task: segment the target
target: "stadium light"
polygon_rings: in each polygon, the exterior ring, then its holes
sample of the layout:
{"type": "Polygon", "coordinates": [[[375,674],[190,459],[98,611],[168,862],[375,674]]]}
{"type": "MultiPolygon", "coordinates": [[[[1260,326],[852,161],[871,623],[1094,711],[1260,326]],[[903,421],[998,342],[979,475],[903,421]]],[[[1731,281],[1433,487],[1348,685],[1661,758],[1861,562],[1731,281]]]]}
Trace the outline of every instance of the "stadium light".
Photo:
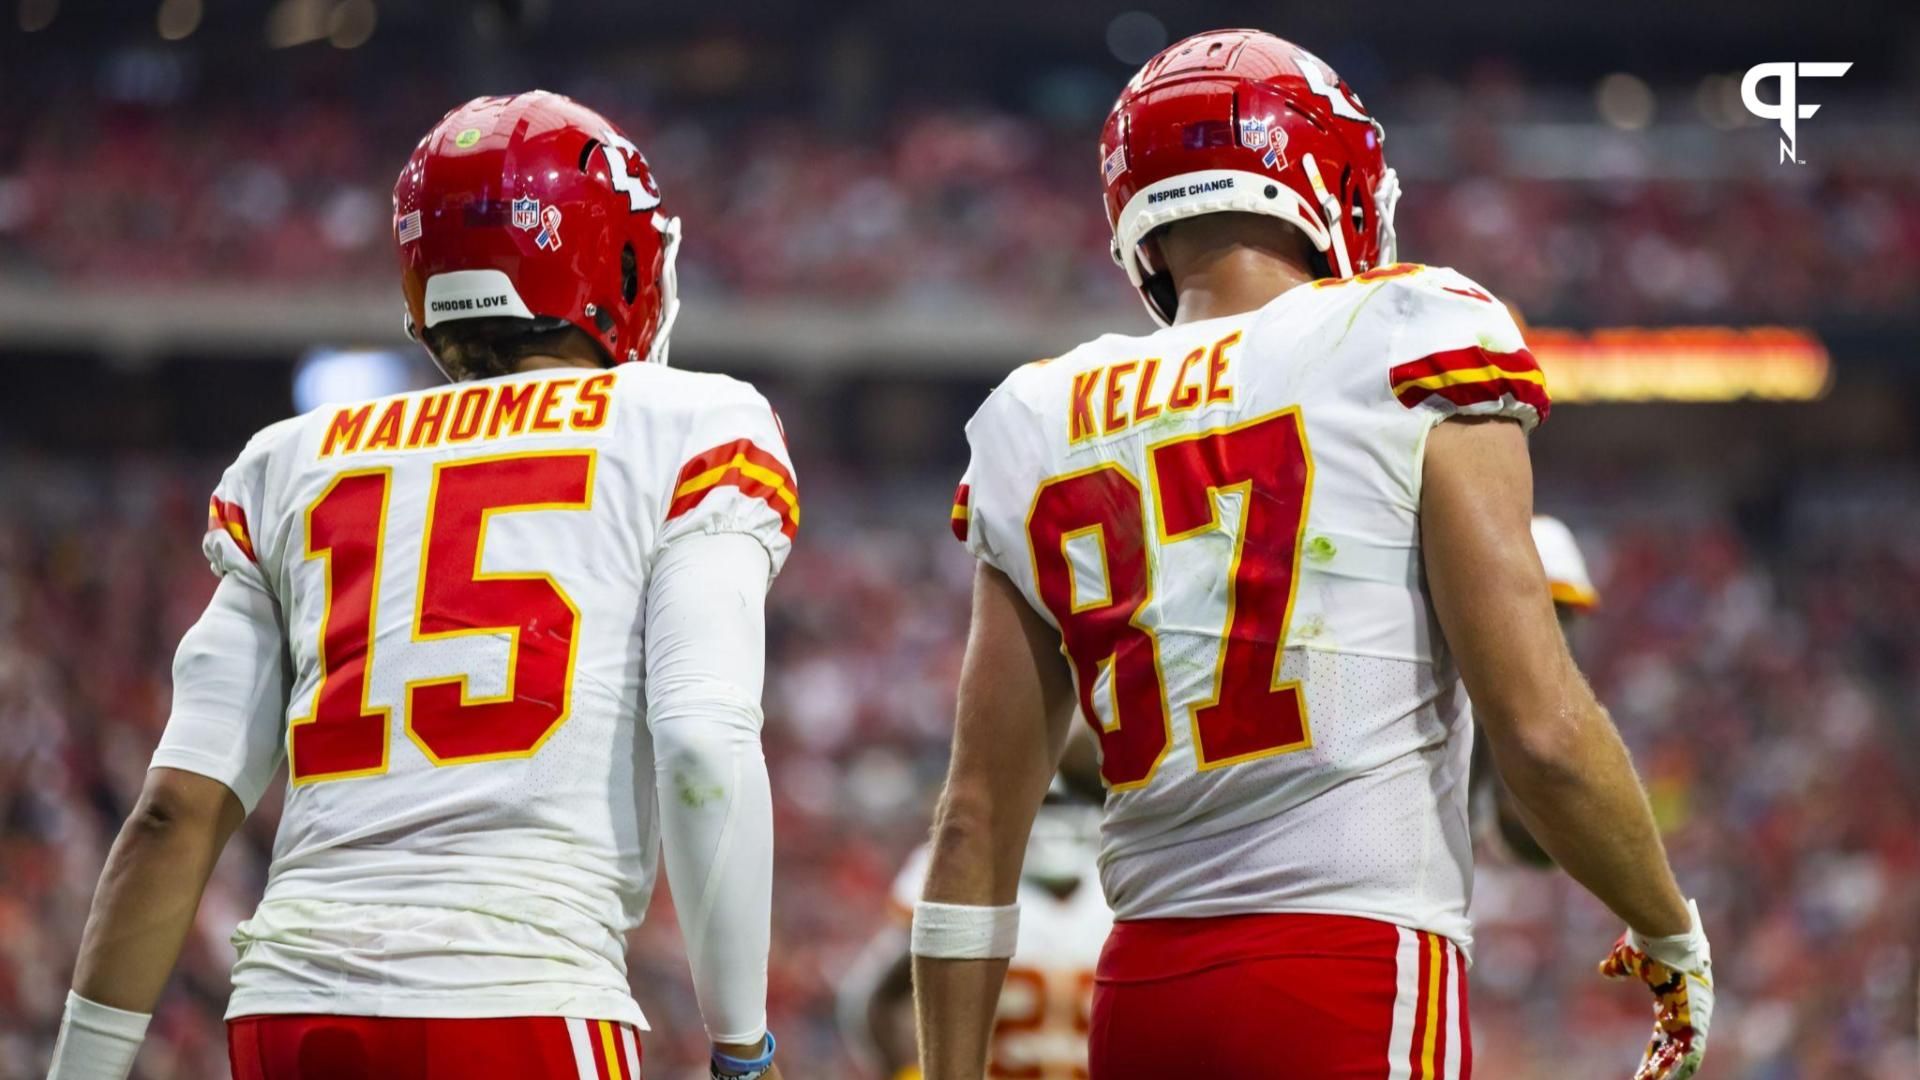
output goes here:
{"type": "Polygon", "coordinates": [[[1596,87],[1595,96],[1597,110],[1601,118],[1611,126],[1624,130],[1638,130],[1647,127],[1653,118],[1656,107],[1656,100],[1652,90],[1644,80],[1627,73],[1613,73],[1602,78],[1596,87]]]}
{"type": "Polygon", "coordinates": [[[328,10],[325,0],[280,0],[268,12],[266,23],[266,36],[269,46],[276,49],[296,46],[327,37],[328,10]]]}
{"type": "Polygon", "coordinates": [[[1584,331],[1532,326],[1527,333],[1532,352],[1545,372],[1554,402],[1650,402],[1815,401],[1825,396],[1832,382],[1831,360],[1825,344],[1810,331],[1776,326],[1696,326],[1655,328],[1635,327],[1602,328],[1584,331]]]}
{"type": "Polygon", "coordinates": [[[200,25],[204,12],[202,0],[162,0],[156,15],[156,28],[160,37],[169,41],[178,41],[190,36],[200,25]]]}
{"type": "Polygon", "coordinates": [[[372,0],[340,0],[330,11],[327,19],[328,39],[335,48],[346,50],[354,49],[366,43],[374,33],[378,21],[377,10],[372,0]]]}
{"type": "Polygon", "coordinates": [[[296,411],[304,413],[320,406],[383,396],[416,388],[425,384],[426,373],[409,350],[319,348],[308,351],[298,362],[292,382],[293,403],[296,411]]]}

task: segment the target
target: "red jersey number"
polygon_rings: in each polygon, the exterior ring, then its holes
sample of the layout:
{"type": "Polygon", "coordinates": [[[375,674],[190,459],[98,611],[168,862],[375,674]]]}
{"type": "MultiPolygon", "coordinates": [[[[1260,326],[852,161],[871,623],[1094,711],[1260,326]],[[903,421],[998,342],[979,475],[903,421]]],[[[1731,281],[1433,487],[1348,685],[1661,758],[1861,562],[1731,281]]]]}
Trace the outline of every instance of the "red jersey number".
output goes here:
{"type": "MultiPolygon", "coordinates": [[[[464,674],[416,680],[407,686],[406,733],[434,764],[451,764],[533,755],[565,720],[569,710],[578,610],[559,584],[545,573],[485,573],[480,570],[489,520],[493,514],[533,510],[589,510],[595,453],[572,451],[450,461],[436,466],[422,550],[412,641],[507,632],[512,640],[504,695],[473,700],[464,674]]],[[[318,654],[322,677],[309,716],[292,721],[289,736],[289,768],[294,785],[380,774],[387,771],[392,710],[368,704],[368,674],[373,658],[391,471],[385,468],[343,473],[310,505],[305,517],[306,559],[324,561],[326,597],[318,654]]]]}
{"type": "MultiPolygon", "coordinates": [[[[1202,771],[1305,748],[1311,744],[1303,692],[1297,681],[1280,682],[1279,672],[1295,591],[1313,470],[1299,410],[1291,408],[1244,423],[1167,440],[1147,449],[1157,545],[1165,546],[1222,528],[1230,530],[1235,545],[1227,574],[1227,612],[1211,698],[1190,708],[1197,764],[1202,771]],[[1218,494],[1237,493],[1238,521],[1223,521],[1218,494]]],[[[1149,512],[1140,484],[1119,464],[1110,463],[1047,481],[1039,489],[1027,523],[1037,587],[1060,632],[1074,674],[1082,713],[1101,739],[1103,779],[1114,790],[1130,790],[1147,784],[1172,743],[1169,713],[1154,631],[1142,616],[1153,595],[1145,521],[1149,512]],[[1106,596],[1093,602],[1079,600],[1067,543],[1090,535],[1097,543],[1106,568],[1106,596]],[[1095,708],[1101,672],[1109,672],[1107,709],[1095,708]]]]}

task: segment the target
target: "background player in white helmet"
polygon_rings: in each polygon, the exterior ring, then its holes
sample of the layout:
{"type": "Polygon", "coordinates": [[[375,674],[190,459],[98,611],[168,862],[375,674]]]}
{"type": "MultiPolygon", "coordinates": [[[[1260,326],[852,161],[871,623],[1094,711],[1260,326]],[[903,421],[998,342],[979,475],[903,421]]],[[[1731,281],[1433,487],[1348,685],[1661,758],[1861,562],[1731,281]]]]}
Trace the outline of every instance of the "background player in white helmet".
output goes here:
{"type": "MultiPolygon", "coordinates": [[[[1087,1032],[1095,968],[1113,918],[1098,883],[1099,811],[1097,800],[1057,779],[1037,814],[1021,867],[1020,895],[1024,916],[995,1018],[986,1075],[989,1080],[1070,1080],[1087,1075],[1087,1032]]],[[[900,922],[878,935],[843,998],[842,1017],[850,1038],[868,1049],[885,1076],[901,1080],[919,1078],[913,1030],[913,1001],[908,933],[913,907],[924,889],[929,850],[924,845],[913,852],[895,882],[892,897],[900,922]]]]}
{"type": "MultiPolygon", "coordinates": [[[[1113,919],[1098,882],[1099,804],[1105,793],[1100,780],[1097,743],[1082,730],[1071,736],[1058,772],[1037,815],[1022,864],[1020,894],[1028,912],[1010,965],[1008,988],[998,1003],[987,1076],[992,1080],[1068,1080],[1086,1075],[1088,1022],[1095,965],[1113,919]]],[[[899,921],[877,934],[842,986],[839,1012],[849,1042],[864,1052],[883,1075],[896,1080],[916,1080],[920,1076],[915,1045],[909,931],[914,906],[923,891],[930,849],[926,844],[913,850],[894,883],[891,908],[899,921]]]]}
{"type": "Polygon", "coordinates": [[[1100,963],[1090,1037],[1093,1080],[1192,1076],[1457,1079],[1471,1073],[1464,960],[1472,863],[1466,793],[1475,715],[1530,828],[1560,864],[1633,928],[1606,962],[1654,991],[1657,1022],[1639,1076],[1689,1077],[1703,1057],[1713,994],[1705,935],[1671,872],[1626,750],[1566,653],[1530,533],[1532,479],[1525,436],[1549,413],[1544,379],[1504,306],[1454,271],[1392,262],[1395,179],[1381,156],[1382,127],[1322,60],[1269,34],[1240,29],[1197,35],[1156,55],[1121,93],[1102,136],[1100,161],[1116,255],[1162,329],[1147,336],[1107,335],[1009,375],[967,426],[974,459],[957,498],[956,527],[980,562],[949,777],[912,940],[926,1080],[973,1080],[985,1061],[994,995],[1019,932],[1018,868],[1027,830],[1074,714],[1099,734],[1106,785],[1101,881],[1117,918],[1100,963]]]}
{"type": "Polygon", "coordinates": [[[764,592],[787,555],[800,515],[790,463],[769,405],[746,383],[629,360],[663,360],[675,308],[673,258],[680,234],[639,151],[601,116],[555,94],[478,99],[449,113],[420,143],[396,184],[394,225],[410,325],[456,385],[319,410],[267,427],[247,447],[216,488],[204,547],[221,584],[176,655],[173,710],[138,804],[108,858],[87,927],[52,1069],[56,1080],[125,1077],[222,847],[287,762],[289,784],[264,899],[237,931],[228,1049],[237,1080],[465,1077],[638,1078],[641,1012],[626,981],[625,936],[644,916],[663,844],[717,1076],[774,1077],[765,1006],[772,868],[771,801],[760,741],[764,592]]]}

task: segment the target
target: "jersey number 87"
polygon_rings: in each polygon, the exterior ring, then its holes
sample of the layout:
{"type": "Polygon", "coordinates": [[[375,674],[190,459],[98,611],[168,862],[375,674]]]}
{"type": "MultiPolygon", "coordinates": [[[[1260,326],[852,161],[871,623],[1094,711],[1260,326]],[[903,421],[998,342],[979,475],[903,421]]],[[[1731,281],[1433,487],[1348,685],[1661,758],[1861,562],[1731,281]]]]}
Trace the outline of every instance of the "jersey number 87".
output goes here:
{"type": "Polygon", "coordinates": [[[1036,492],[1026,528],[1040,598],[1057,623],[1077,687],[1081,714],[1101,738],[1102,777],[1113,791],[1133,790],[1147,785],[1173,742],[1157,635],[1141,618],[1154,593],[1149,544],[1169,545],[1221,528],[1233,536],[1225,621],[1210,699],[1189,707],[1193,749],[1202,772],[1311,746],[1304,696],[1297,681],[1279,682],[1279,669],[1294,597],[1312,480],[1312,460],[1297,406],[1245,422],[1153,444],[1147,452],[1156,536],[1149,538],[1146,500],[1140,482],[1122,465],[1111,461],[1047,480],[1036,492]],[[1100,603],[1077,603],[1067,544],[1090,533],[1096,537],[1107,569],[1107,596],[1100,603]],[[1101,671],[1109,672],[1110,707],[1104,720],[1095,708],[1094,693],[1101,671]],[[1237,492],[1238,523],[1223,522],[1216,495],[1237,492]]]}

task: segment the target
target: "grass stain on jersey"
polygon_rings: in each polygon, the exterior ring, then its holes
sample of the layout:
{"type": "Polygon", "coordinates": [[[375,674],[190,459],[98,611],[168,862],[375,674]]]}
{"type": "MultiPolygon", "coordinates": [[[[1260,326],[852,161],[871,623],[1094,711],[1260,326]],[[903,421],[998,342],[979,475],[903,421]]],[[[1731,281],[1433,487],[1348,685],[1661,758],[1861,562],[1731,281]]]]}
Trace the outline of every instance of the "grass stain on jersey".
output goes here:
{"type": "Polygon", "coordinates": [[[681,772],[675,776],[677,796],[682,805],[690,809],[700,809],[712,802],[725,798],[725,788],[717,783],[701,785],[691,776],[681,772]]]}
{"type": "MultiPolygon", "coordinates": [[[[1384,288],[1384,283],[1375,282],[1350,309],[1346,323],[1339,336],[1333,344],[1336,348],[1352,331],[1360,314],[1367,304],[1382,292],[1384,288]]],[[[1327,350],[1330,354],[1332,349],[1327,350]]]]}
{"type": "Polygon", "coordinates": [[[1338,553],[1338,548],[1328,537],[1321,535],[1309,539],[1304,546],[1303,553],[1306,558],[1317,563],[1325,563],[1331,561],[1338,553]]]}

